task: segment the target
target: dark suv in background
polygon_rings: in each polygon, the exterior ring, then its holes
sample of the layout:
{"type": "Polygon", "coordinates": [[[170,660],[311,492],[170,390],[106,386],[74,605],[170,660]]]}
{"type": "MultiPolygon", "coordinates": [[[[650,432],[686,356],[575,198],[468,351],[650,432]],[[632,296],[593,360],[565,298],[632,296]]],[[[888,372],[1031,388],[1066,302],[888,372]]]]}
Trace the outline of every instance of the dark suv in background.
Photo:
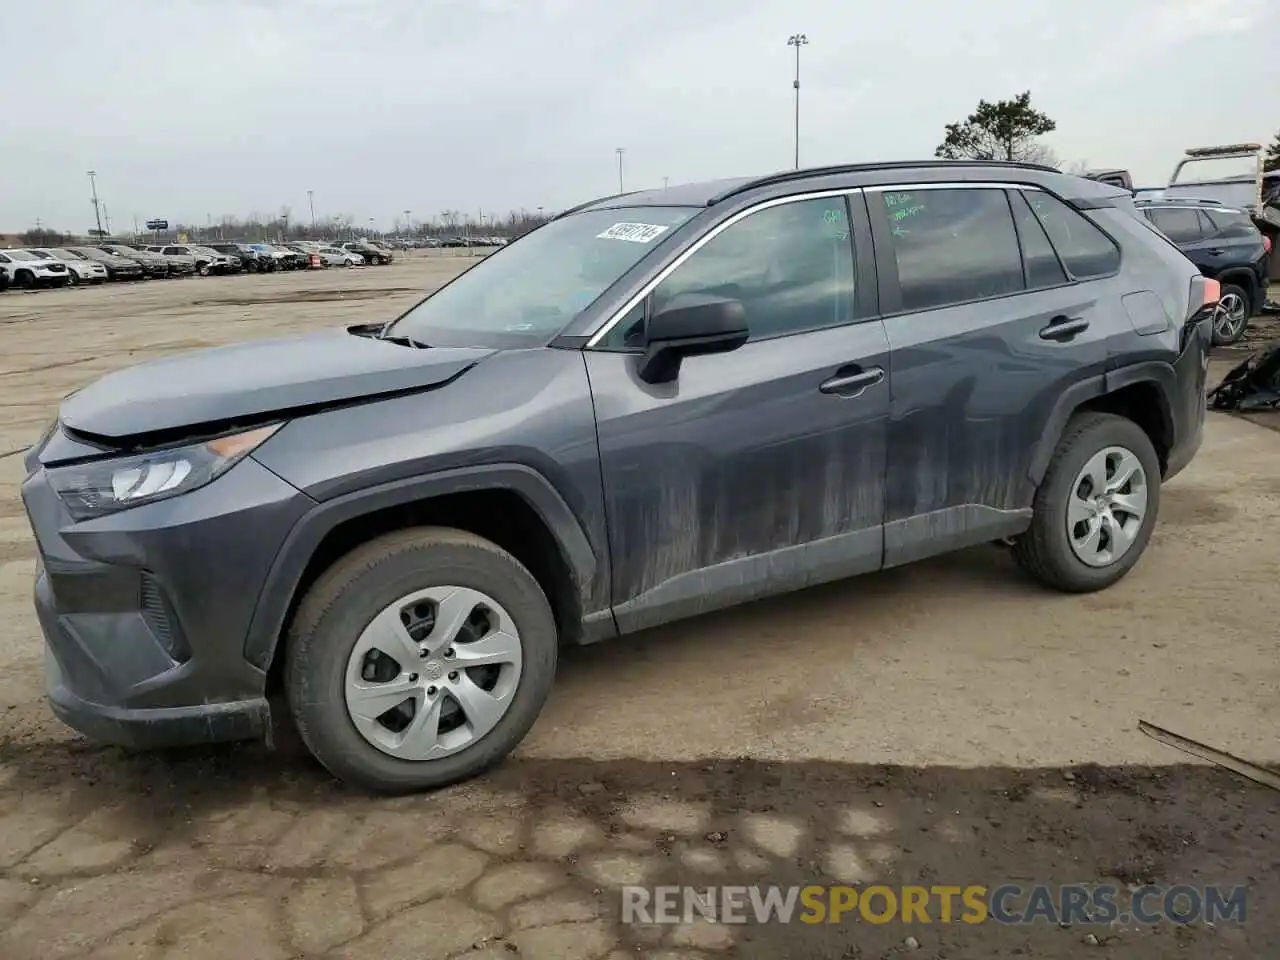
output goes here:
{"type": "Polygon", "coordinates": [[[265,253],[245,243],[225,242],[207,243],[208,247],[220,253],[239,259],[243,269],[249,272],[271,272],[278,269],[278,263],[276,259],[265,253]]]}
{"type": "Polygon", "coordinates": [[[1140,212],[1181,250],[1205,275],[1221,282],[1221,298],[1214,322],[1214,345],[1226,345],[1238,341],[1245,332],[1250,318],[1257,314],[1266,300],[1271,240],[1263,235],[1246,212],[1225,207],[1216,201],[1172,198],[1134,201],[1140,212]]]}
{"type": "Polygon", "coordinates": [[[482,261],[392,321],[173,356],[110,374],[64,398],[58,418],[26,456],[22,494],[39,549],[34,601],[47,643],[50,702],[65,722],[100,739],[142,745],[263,737],[283,707],[316,757],[338,777],[384,792],[430,788],[476,774],[504,756],[527,734],[549,693],[561,645],[590,643],[724,606],[997,541],[1039,582],[1067,593],[1101,590],[1127,574],[1149,544],[1164,484],[1189,462],[1202,440],[1207,359],[1218,286],[1137,215],[1129,192],[1034,165],[946,162],[853,165],[674,187],[602,199],[566,212],[482,261]]]}

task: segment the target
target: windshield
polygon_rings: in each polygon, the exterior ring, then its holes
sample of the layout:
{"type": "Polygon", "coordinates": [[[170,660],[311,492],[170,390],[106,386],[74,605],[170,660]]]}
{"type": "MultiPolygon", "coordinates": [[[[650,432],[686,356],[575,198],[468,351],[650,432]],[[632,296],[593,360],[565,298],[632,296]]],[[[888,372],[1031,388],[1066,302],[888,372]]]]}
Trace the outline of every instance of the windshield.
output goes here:
{"type": "Polygon", "coordinates": [[[635,207],[619,209],[587,211],[552,221],[494,253],[402,316],[386,333],[433,345],[508,347],[529,346],[544,342],[557,333],[669,234],[699,212],[697,207],[635,207]]]}
{"type": "Polygon", "coordinates": [[[50,251],[54,256],[63,260],[86,259],[81,255],[72,251],[62,248],[57,248],[50,251]]]}
{"type": "Polygon", "coordinates": [[[19,261],[34,261],[42,258],[36,256],[28,251],[22,250],[13,250],[8,252],[9,256],[14,260],[19,261]]]}

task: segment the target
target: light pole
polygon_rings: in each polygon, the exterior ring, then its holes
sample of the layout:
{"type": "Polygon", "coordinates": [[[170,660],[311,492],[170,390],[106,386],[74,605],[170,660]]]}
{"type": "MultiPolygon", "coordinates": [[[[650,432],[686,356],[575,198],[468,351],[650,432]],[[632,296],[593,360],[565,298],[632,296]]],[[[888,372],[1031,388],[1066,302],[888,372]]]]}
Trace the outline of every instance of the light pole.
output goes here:
{"type": "Polygon", "coordinates": [[[411,217],[411,211],[405,208],[404,212],[406,224],[405,228],[406,232],[409,236],[413,236],[413,227],[411,217]]]}
{"type": "Polygon", "coordinates": [[[669,176],[663,176],[663,189],[665,192],[668,188],[669,180],[669,176]]]}
{"type": "Polygon", "coordinates": [[[102,222],[98,197],[96,191],[96,171],[90,169],[87,174],[91,182],[92,196],[92,204],[94,209],[96,225],[99,237],[102,237],[102,222]]]}
{"type": "Polygon", "coordinates": [[[312,233],[315,234],[316,224],[313,197],[313,190],[308,189],[306,192],[308,199],[310,213],[312,233]]]}
{"type": "Polygon", "coordinates": [[[625,192],[624,185],[624,176],[623,159],[625,152],[625,147],[617,147],[616,152],[618,160],[618,168],[619,190],[620,194],[625,192]]]}
{"type": "Polygon", "coordinates": [[[800,48],[809,43],[807,36],[803,34],[793,34],[787,41],[788,45],[794,46],[796,54],[795,76],[793,85],[795,93],[795,166],[798,170],[800,165],[799,154],[800,119],[800,48]]]}

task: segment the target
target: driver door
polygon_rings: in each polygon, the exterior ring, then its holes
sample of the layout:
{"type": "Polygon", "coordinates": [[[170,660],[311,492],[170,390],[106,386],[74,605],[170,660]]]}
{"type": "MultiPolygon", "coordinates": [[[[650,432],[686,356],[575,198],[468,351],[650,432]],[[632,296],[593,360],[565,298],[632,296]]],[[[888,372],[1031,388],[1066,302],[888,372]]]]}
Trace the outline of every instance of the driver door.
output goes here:
{"type": "Polygon", "coordinates": [[[874,316],[874,282],[859,277],[854,254],[871,255],[862,196],[854,194],[852,211],[844,196],[777,200],[738,215],[714,230],[585,356],[596,412],[612,561],[614,614],[623,632],[819,582],[878,569],[882,563],[886,432],[889,406],[888,345],[883,325],[874,316]],[[743,302],[750,331],[749,342],[731,353],[686,357],[674,382],[650,385],[638,376],[646,319],[674,297],[688,292],[730,297],[743,302]]]}

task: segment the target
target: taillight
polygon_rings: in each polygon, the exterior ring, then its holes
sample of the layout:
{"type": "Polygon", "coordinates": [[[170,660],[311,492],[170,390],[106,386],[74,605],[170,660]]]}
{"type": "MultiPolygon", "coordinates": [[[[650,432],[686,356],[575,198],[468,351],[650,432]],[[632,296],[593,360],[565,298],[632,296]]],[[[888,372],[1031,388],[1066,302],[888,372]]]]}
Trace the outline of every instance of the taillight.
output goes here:
{"type": "Polygon", "coordinates": [[[1206,308],[1210,308],[1216,305],[1221,299],[1221,284],[1217,279],[1203,278],[1203,298],[1197,309],[1206,308]]]}
{"type": "Polygon", "coordinates": [[[1272,241],[1271,236],[1263,235],[1264,252],[1269,255],[1272,250],[1272,241]]]}

